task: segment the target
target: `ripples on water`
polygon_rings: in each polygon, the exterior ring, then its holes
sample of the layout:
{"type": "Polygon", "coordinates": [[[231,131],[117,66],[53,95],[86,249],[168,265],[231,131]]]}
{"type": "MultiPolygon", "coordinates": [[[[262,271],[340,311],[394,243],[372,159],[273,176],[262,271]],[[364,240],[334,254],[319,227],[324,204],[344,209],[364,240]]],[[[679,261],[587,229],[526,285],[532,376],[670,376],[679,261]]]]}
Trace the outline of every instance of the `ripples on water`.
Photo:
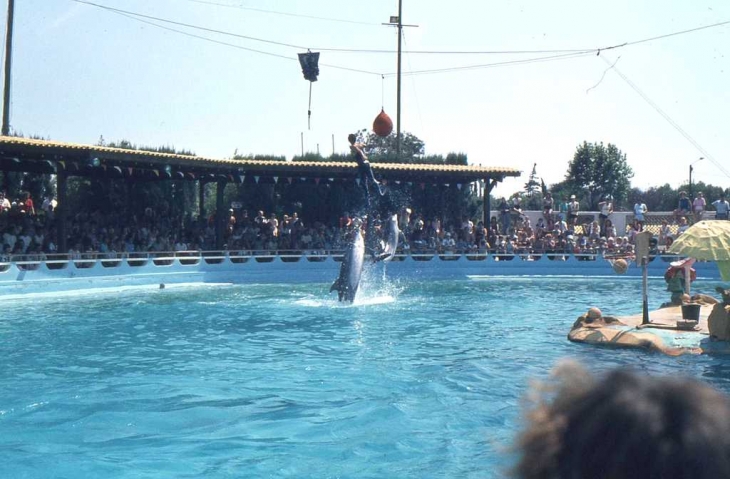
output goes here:
{"type": "MultiPolygon", "coordinates": [[[[722,358],[691,356],[672,358],[644,352],[593,348],[569,343],[565,336],[576,317],[595,304],[612,316],[640,312],[640,282],[633,280],[572,278],[508,278],[428,283],[391,283],[370,277],[355,305],[341,305],[327,293],[329,285],[205,287],[4,302],[1,323],[0,461],[4,477],[320,477],[498,477],[510,460],[506,450],[519,423],[520,399],[530,378],[543,378],[558,359],[570,356],[597,370],[628,364],[652,374],[685,374],[700,377],[729,392],[730,365],[722,358]]],[[[662,281],[650,281],[650,308],[655,308],[668,297],[662,281]]],[[[712,291],[714,284],[697,282],[696,291],[712,291]]]]}

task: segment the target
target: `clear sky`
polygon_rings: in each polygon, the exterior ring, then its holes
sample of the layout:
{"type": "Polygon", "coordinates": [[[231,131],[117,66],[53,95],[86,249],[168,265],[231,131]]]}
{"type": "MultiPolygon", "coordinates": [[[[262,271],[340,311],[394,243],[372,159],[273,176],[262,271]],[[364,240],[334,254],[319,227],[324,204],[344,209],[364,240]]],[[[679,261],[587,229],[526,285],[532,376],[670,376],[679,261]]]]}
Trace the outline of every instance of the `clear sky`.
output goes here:
{"type": "MultiPolygon", "coordinates": [[[[68,142],[96,143],[102,134],[107,141],[125,139],[140,145],[170,145],[195,151],[199,155],[223,158],[238,153],[293,156],[304,151],[329,153],[347,151],[346,134],[370,126],[382,107],[396,120],[396,29],[381,25],[398,12],[398,0],[89,0],[97,4],[176,23],[116,12],[70,0],[16,0],[11,126],[14,130],[68,142]],[[321,52],[319,81],[312,85],[311,130],[307,124],[309,83],[303,77],[295,55],[308,49],[321,52]]],[[[694,163],[693,180],[730,188],[730,23],[600,52],[594,50],[730,21],[729,0],[615,0],[607,3],[578,0],[453,1],[403,0],[403,23],[419,26],[404,28],[401,127],[425,141],[427,154],[467,153],[470,164],[519,167],[524,176],[497,186],[496,195],[507,195],[522,188],[534,163],[548,185],[562,180],[577,146],[584,141],[614,143],[625,153],[635,173],[632,185],[643,189],[668,183],[674,188],[687,181],[690,164],[694,163]],[[457,51],[500,52],[529,51],[525,53],[453,54],[457,51]],[[574,50],[590,50],[586,55],[560,58],[574,50]],[[441,69],[449,71],[407,74],[441,69]]]]}

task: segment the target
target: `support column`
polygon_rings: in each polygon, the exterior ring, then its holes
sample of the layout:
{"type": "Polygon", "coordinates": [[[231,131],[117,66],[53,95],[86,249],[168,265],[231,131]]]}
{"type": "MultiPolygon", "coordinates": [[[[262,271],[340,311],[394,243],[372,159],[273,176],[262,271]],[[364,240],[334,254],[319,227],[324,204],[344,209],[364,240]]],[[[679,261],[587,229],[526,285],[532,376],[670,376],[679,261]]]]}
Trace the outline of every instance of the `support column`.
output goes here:
{"type": "Polygon", "coordinates": [[[206,213],[204,204],[205,198],[205,183],[201,178],[198,182],[199,189],[198,193],[199,199],[199,219],[205,221],[206,219],[206,213]]]}
{"type": "Polygon", "coordinates": [[[484,184],[485,186],[483,196],[483,216],[482,220],[486,228],[489,228],[491,217],[490,219],[491,209],[491,201],[490,196],[491,192],[496,185],[497,181],[496,179],[492,179],[488,177],[484,179],[484,184]]]}
{"type": "Polygon", "coordinates": [[[225,214],[224,195],[224,190],[227,183],[223,180],[218,180],[216,187],[216,210],[215,221],[216,243],[216,249],[221,250],[223,247],[225,240],[225,227],[227,219],[227,215],[225,214]]]}
{"type": "Polygon", "coordinates": [[[57,171],[57,205],[54,214],[56,224],[57,236],[56,238],[57,252],[66,254],[68,252],[67,243],[66,225],[67,219],[67,184],[68,176],[65,171],[57,171]]]}

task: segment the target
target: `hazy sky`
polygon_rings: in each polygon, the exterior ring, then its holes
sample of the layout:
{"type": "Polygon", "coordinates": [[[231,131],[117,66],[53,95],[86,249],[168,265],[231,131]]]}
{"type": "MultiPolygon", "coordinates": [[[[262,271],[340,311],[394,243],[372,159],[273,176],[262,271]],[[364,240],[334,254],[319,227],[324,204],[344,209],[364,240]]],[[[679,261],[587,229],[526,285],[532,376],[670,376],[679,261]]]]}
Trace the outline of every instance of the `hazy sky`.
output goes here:
{"type": "MultiPolygon", "coordinates": [[[[14,130],[68,142],[96,143],[101,135],[108,140],[126,139],[140,145],[171,145],[211,157],[228,157],[238,153],[285,155],[288,159],[303,149],[329,155],[334,150],[345,153],[347,133],[369,127],[382,106],[396,120],[396,29],[381,25],[398,12],[398,0],[268,0],[92,0],[97,4],[140,15],[124,14],[70,0],[16,0],[11,126],[14,130]],[[303,79],[296,54],[308,49],[321,52],[319,81],[313,84],[311,130],[307,124],[309,82],[303,79]]],[[[607,3],[578,0],[457,1],[403,0],[403,23],[419,26],[404,28],[401,127],[425,141],[428,154],[466,153],[471,164],[518,167],[524,176],[498,186],[494,194],[505,195],[522,188],[533,165],[548,184],[562,180],[577,146],[584,141],[614,143],[625,153],[636,174],[631,183],[639,188],[687,182],[690,164],[705,156],[694,167],[693,180],[730,188],[730,23],[596,53],[598,49],[730,21],[729,0],[615,0],[607,3]],[[446,53],[458,51],[501,53],[462,54],[446,53]]]]}

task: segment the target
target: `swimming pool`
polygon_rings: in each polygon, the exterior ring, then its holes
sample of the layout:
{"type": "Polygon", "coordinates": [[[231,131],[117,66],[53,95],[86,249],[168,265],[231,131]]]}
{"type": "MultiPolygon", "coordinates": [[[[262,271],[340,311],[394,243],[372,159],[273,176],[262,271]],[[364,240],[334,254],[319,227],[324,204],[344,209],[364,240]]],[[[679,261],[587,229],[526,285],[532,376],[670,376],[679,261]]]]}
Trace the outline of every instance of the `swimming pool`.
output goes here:
{"type": "MultiPolygon", "coordinates": [[[[0,330],[0,380],[0,459],[5,477],[111,477],[118,478],[221,477],[363,478],[376,477],[498,477],[511,460],[506,449],[519,425],[520,399],[530,378],[543,378],[559,358],[572,357],[597,370],[630,364],[648,373],[686,374],[699,377],[730,393],[730,365],[722,358],[694,356],[675,358],[638,351],[593,348],[569,343],[565,338],[574,319],[593,304],[614,315],[639,312],[641,303],[640,280],[596,278],[495,278],[421,283],[366,277],[357,305],[339,305],[328,292],[329,284],[303,284],[171,287],[155,291],[126,291],[118,295],[80,295],[4,302],[0,330]]],[[[651,279],[650,309],[667,300],[664,281],[651,279]]],[[[698,280],[692,290],[711,294],[716,282],[698,280]]]]}

